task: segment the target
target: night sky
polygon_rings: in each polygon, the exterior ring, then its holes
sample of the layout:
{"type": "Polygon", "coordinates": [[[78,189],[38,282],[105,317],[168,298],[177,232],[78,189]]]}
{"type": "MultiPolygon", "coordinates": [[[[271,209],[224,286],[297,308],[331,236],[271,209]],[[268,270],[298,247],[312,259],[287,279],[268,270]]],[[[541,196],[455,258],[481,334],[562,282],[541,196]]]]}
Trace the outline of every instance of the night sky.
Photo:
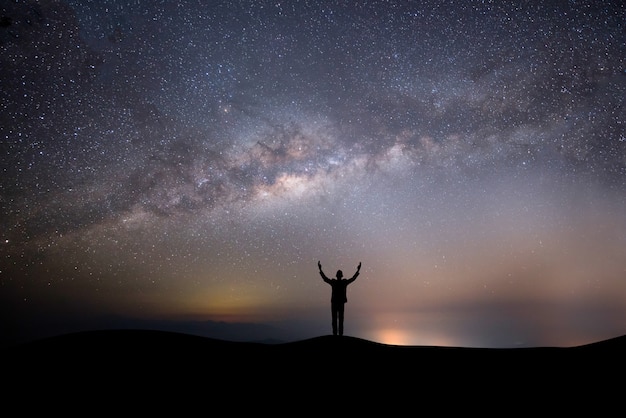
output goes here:
{"type": "Polygon", "coordinates": [[[318,274],[318,259],[330,278],[340,268],[348,278],[362,261],[361,275],[348,289],[344,334],[391,344],[495,347],[579,345],[626,334],[626,7],[620,2],[584,1],[145,1],[141,0],[45,1],[2,1],[0,27],[0,309],[4,339],[129,323],[200,323],[207,321],[272,325],[295,339],[331,334],[329,287],[318,274]]]}

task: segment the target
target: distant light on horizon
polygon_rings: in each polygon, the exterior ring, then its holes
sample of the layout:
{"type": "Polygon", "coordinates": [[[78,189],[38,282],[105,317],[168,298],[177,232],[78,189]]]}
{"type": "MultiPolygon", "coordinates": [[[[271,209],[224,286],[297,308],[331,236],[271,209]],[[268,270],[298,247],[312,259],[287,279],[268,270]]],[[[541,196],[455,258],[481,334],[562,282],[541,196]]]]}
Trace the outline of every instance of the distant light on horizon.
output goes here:
{"type": "Polygon", "coordinates": [[[385,344],[392,345],[412,345],[408,337],[407,333],[397,329],[382,329],[374,332],[372,336],[369,339],[385,344]]]}
{"type": "Polygon", "coordinates": [[[454,339],[451,335],[436,334],[432,333],[428,334],[415,330],[390,327],[391,328],[383,328],[365,331],[363,338],[384,344],[390,345],[409,346],[437,346],[444,347],[469,346],[462,342],[454,339]]]}

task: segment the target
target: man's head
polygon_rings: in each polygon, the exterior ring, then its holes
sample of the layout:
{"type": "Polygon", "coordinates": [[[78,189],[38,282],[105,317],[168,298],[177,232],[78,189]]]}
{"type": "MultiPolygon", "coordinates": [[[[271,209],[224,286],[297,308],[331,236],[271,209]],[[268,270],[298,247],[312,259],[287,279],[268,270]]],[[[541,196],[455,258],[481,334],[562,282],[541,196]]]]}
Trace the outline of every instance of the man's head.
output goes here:
{"type": "Polygon", "coordinates": [[[336,274],[336,278],[339,279],[341,279],[343,276],[343,274],[341,270],[338,270],[336,274]]]}

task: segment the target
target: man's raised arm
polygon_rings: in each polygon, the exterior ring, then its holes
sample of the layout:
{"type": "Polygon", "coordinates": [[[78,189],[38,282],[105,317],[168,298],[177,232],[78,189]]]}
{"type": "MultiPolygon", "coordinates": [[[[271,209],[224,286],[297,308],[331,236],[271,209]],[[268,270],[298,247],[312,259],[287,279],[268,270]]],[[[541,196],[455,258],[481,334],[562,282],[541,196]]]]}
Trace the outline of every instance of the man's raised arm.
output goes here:
{"type": "Polygon", "coordinates": [[[359,275],[360,274],[361,262],[358,263],[357,269],[355,273],[349,280],[349,282],[353,282],[359,275]]]}
{"type": "Polygon", "coordinates": [[[323,273],[321,263],[319,260],[318,263],[319,272],[321,276],[324,281],[329,283],[330,281],[328,277],[323,273]]]}

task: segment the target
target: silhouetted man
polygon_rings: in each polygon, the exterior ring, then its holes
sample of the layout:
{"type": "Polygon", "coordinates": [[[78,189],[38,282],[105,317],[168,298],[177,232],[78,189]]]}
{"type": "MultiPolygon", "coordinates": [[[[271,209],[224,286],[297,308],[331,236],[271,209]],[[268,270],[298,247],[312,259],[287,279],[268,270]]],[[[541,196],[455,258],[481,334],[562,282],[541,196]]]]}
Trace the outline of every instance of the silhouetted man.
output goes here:
{"type": "Polygon", "coordinates": [[[360,275],[361,262],[359,262],[356,272],[350,279],[343,279],[343,274],[341,270],[338,270],[336,274],[336,279],[329,279],[322,270],[321,262],[318,261],[319,272],[323,280],[327,283],[331,285],[332,289],[331,303],[332,321],[332,325],[333,335],[343,335],[344,310],[344,306],[347,301],[347,286],[355,280],[360,275]]]}

